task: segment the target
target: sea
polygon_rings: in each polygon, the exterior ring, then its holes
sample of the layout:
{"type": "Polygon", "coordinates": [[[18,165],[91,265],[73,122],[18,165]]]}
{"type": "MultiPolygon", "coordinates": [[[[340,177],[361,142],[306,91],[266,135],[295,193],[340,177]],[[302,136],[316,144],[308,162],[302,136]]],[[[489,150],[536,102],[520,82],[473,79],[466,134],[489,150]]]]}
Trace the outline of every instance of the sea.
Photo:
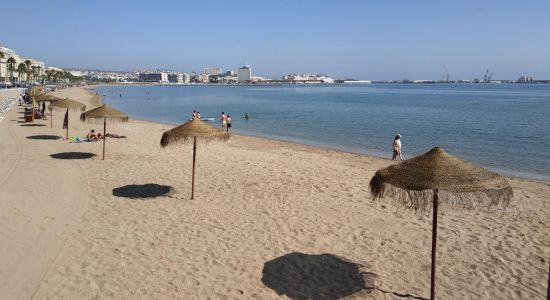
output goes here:
{"type": "Polygon", "coordinates": [[[103,101],[135,118],[172,124],[181,124],[190,119],[193,110],[199,111],[204,119],[212,118],[214,125],[219,126],[219,117],[222,111],[231,116],[234,133],[289,141],[387,158],[391,158],[393,140],[396,134],[401,134],[404,159],[425,153],[435,146],[440,146],[447,152],[505,175],[550,181],[550,85],[538,84],[363,84],[320,85],[290,85],[274,86],[252,85],[106,86],[97,87],[96,92],[103,97],[103,101]],[[245,112],[251,116],[247,121],[244,117],[245,112]]]}

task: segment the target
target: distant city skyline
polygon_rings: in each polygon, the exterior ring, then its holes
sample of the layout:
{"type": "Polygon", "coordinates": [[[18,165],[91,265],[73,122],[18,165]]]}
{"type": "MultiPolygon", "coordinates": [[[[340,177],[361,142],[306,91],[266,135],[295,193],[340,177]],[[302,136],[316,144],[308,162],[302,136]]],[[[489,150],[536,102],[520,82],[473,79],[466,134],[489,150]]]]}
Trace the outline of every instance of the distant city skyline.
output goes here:
{"type": "Polygon", "coordinates": [[[205,68],[218,67],[224,70],[236,70],[245,64],[252,66],[255,74],[273,78],[292,73],[324,73],[335,78],[350,78],[374,80],[403,79],[443,79],[447,71],[450,79],[465,79],[482,78],[487,68],[494,74],[492,79],[516,79],[524,74],[539,79],[550,79],[550,41],[548,37],[550,2],[542,0],[525,2],[513,1],[465,1],[449,3],[434,1],[397,1],[387,2],[347,1],[321,3],[313,1],[283,1],[263,3],[253,1],[193,3],[174,1],[162,1],[152,5],[129,1],[31,1],[24,4],[13,2],[3,2],[2,24],[8,24],[0,34],[0,43],[24,55],[44,61],[46,65],[69,68],[127,71],[143,69],[162,69],[189,72],[201,72],[205,68]]]}

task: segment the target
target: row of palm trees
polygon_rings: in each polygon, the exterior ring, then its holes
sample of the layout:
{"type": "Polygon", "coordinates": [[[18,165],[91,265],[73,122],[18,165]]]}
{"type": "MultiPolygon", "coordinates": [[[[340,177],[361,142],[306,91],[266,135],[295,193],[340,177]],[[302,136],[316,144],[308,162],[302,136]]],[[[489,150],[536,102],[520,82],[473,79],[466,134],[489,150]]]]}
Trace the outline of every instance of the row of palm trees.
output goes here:
{"type": "MultiPolygon", "coordinates": [[[[10,57],[6,60],[7,70],[9,73],[11,81],[14,82],[15,78],[13,75],[16,70],[18,73],[18,80],[21,81],[22,75],[26,73],[26,80],[31,81],[39,76],[41,67],[37,66],[33,66],[31,60],[26,60],[16,65],[16,60],[12,57],[10,57]]],[[[5,54],[0,51],[0,59],[4,58],[5,54]]],[[[2,75],[0,72],[0,78],[2,75]]],[[[1,68],[0,71],[1,73],[1,68]]]]}
{"type": "Polygon", "coordinates": [[[44,75],[44,80],[47,82],[51,82],[56,84],[63,83],[71,83],[78,82],[76,81],[83,79],[80,77],[74,76],[74,75],[67,71],[57,70],[47,70],[44,75]]]}
{"type": "MultiPolygon", "coordinates": [[[[53,70],[53,69],[42,72],[42,67],[38,66],[33,66],[31,60],[26,60],[18,64],[13,57],[9,57],[6,61],[7,69],[8,74],[3,76],[9,75],[9,78],[12,83],[15,82],[16,77],[13,75],[16,71],[18,75],[17,78],[20,83],[22,80],[22,75],[26,73],[26,81],[42,81],[43,84],[51,83],[56,84],[63,84],[76,83],[84,78],[75,76],[68,71],[58,70],[53,70]]],[[[5,58],[6,54],[0,51],[0,59],[5,58]]],[[[0,70],[0,78],[3,77],[1,68],[0,70]]]]}

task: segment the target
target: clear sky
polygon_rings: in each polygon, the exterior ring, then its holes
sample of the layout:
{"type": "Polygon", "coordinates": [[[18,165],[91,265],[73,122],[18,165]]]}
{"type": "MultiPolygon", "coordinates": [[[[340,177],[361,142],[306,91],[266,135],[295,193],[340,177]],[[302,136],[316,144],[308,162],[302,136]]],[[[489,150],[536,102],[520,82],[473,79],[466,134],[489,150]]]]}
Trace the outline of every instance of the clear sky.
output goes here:
{"type": "Polygon", "coordinates": [[[296,1],[287,0],[223,1],[128,1],[122,0],[16,1],[0,0],[0,43],[23,55],[43,60],[48,65],[71,68],[88,68],[110,70],[164,69],[189,72],[200,71],[205,67],[220,67],[225,70],[237,68],[246,63],[251,65],[254,74],[278,78],[285,73],[326,73],[336,78],[379,79],[442,79],[444,64],[453,79],[481,78],[487,67],[494,73],[493,79],[517,79],[520,75],[529,74],[538,79],[550,79],[550,0],[517,1],[420,1],[366,1],[296,1]]]}

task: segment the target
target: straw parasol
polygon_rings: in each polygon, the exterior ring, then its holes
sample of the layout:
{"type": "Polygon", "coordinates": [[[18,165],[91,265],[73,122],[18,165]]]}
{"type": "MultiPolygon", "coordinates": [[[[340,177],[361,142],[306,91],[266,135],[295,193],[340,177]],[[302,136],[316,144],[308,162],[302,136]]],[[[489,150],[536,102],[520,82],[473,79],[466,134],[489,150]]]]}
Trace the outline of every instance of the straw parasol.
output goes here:
{"type": "Polygon", "coordinates": [[[230,136],[222,130],[215,127],[202,121],[198,118],[191,119],[192,120],[170,130],[165,132],[162,136],[160,143],[162,147],[165,147],[172,144],[182,142],[187,142],[193,139],[193,156],[192,179],[191,200],[195,199],[194,198],[195,166],[196,154],[196,149],[197,139],[206,143],[213,140],[227,141],[230,136]]]}
{"type": "Polygon", "coordinates": [[[25,90],[25,94],[31,97],[32,101],[32,116],[31,118],[34,123],[35,100],[35,97],[38,95],[42,94],[44,91],[44,87],[40,86],[34,86],[25,90]]]}
{"type": "Polygon", "coordinates": [[[78,111],[83,111],[86,109],[86,105],[83,104],[77,101],[67,98],[66,98],[59,101],[52,103],[49,107],[53,108],[53,110],[66,110],[67,123],[66,134],[66,139],[68,139],[68,114],[69,110],[78,111]]]}
{"type": "Polygon", "coordinates": [[[423,211],[433,207],[432,239],[431,296],[433,300],[435,296],[436,241],[437,237],[437,211],[440,204],[440,197],[446,201],[442,203],[455,207],[470,209],[478,207],[487,207],[500,205],[507,206],[513,195],[513,191],[506,179],[499,175],[448,154],[441,148],[435,147],[427,153],[377,171],[370,183],[371,192],[376,200],[387,195],[393,198],[407,208],[417,211],[423,211]]]}
{"type": "Polygon", "coordinates": [[[40,94],[38,93],[43,93],[44,89],[44,87],[40,86],[34,86],[25,90],[25,93],[30,96],[40,94]]]}
{"type": "Polygon", "coordinates": [[[102,160],[106,159],[105,158],[105,152],[106,130],[106,124],[108,120],[110,123],[117,122],[128,122],[128,115],[125,113],[117,110],[105,104],[89,111],[82,113],[80,117],[81,121],[93,123],[99,121],[99,122],[103,121],[104,128],[103,141],[103,153],[102,160]]]}
{"type": "MultiPolygon", "coordinates": [[[[34,97],[34,101],[39,102],[37,103],[44,102],[50,102],[50,104],[53,102],[58,101],[63,99],[58,97],[52,94],[46,93],[43,94],[39,94],[39,95],[34,97]]],[[[52,113],[50,118],[51,128],[53,127],[53,113],[52,113]]],[[[51,105],[48,105],[48,108],[51,112],[52,108],[51,105]]]]}

